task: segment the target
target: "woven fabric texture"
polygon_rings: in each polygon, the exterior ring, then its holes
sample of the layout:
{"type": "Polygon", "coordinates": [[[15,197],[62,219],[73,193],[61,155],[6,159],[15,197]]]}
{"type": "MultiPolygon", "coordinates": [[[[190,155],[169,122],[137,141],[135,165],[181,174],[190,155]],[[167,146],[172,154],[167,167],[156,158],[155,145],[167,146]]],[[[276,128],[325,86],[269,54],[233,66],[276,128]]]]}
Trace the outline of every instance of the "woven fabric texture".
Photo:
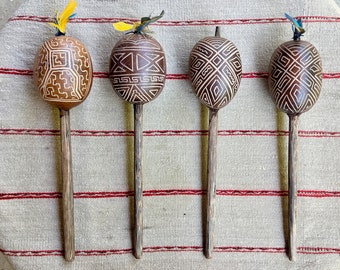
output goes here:
{"type": "Polygon", "coordinates": [[[55,33],[46,23],[57,10],[62,10],[67,1],[49,1],[27,0],[17,11],[0,33],[0,247],[9,269],[250,269],[340,269],[340,154],[340,130],[339,113],[340,91],[340,10],[334,1],[269,1],[265,0],[195,1],[181,0],[167,1],[79,0],[75,18],[67,25],[67,34],[81,40],[91,54],[94,70],[94,78],[91,93],[85,102],[71,110],[72,145],[75,210],[76,258],[71,264],[63,260],[62,230],[59,119],[59,110],[43,101],[33,85],[32,74],[34,57],[41,43],[55,33]],[[144,190],[144,255],[139,261],[132,256],[133,192],[133,107],[119,98],[113,90],[107,75],[111,50],[123,34],[115,31],[111,24],[118,20],[130,21],[150,14],[157,15],[164,9],[166,13],[162,19],[150,26],[154,36],[163,47],[167,62],[167,79],[165,87],[158,98],[144,106],[143,186],[144,190]],[[292,38],[290,23],[284,17],[284,12],[302,17],[306,30],[303,39],[312,43],[319,51],[323,64],[323,84],[320,98],[311,110],[301,115],[299,125],[298,172],[298,254],[296,263],[290,263],[285,252],[287,244],[287,169],[288,117],[277,110],[269,93],[267,81],[269,61],[274,50],[282,43],[292,38]],[[243,67],[241,85],[234,99],[219,112],[215,249],[212,259],[206,260],[202,252],[206,181],[208,109],[201,104],[193,92],[187,75],[190,50],[203,37],[214,35],[216,25],[221,26],[221,35],[233,42],[240,51],[243,67]]]}

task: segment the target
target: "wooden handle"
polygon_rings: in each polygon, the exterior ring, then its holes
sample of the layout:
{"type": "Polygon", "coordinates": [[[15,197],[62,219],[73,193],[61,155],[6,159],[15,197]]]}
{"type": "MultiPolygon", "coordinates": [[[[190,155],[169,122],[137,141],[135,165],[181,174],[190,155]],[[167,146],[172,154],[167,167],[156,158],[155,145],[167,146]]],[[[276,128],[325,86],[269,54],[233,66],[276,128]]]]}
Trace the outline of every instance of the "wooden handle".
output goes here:
{"type": "Polygon", "coordinates": [[[63,188],[62,193],[63,217],[64,245],[64,257],[66,261],[70,261],[74,260],[75,254],[75,247],[74,224],[74,209],[73,190],[72,167],[71,145],[70,126],[70,122],[69,111],[60,109],[60,121],[61,143],[61,162],[63,188]]]}
{"type": "Polygon", "coordinates": [[[143,119],[143,104],[134,104],[134,224],[134,246],[135,254],[134,254],[137,259],[141,258],[143,250],[143,199],[142,176],[142,157],[143,135],[142,121],[143,119]]]}
{"type": "Polygon", "coordinates": [[[288,222],[289,226],[289,249],[288,254],[291,261],[295,260],[297,249],[296,245],[297,225],[297,172],[297,158],[298,130],[298,115],[289,115],[289,135],[288,158],[288,206],[289,218],[288,222]]]}
{"type": "Polygon", "coordinates": [[[212,256],[214,240],[215,208],[216,186],[216,168],[217,148],[216,150],[217,143],[218,127],[217,129],[218,123],[218,110],[209,109],[209,122],[208,145],[208,169],[207,176],[208,180],[207,205],[207,215],[206,232],[206,236],[205,245],[206,243],[205,254],[206,258],[211,258],[212,256]]]}

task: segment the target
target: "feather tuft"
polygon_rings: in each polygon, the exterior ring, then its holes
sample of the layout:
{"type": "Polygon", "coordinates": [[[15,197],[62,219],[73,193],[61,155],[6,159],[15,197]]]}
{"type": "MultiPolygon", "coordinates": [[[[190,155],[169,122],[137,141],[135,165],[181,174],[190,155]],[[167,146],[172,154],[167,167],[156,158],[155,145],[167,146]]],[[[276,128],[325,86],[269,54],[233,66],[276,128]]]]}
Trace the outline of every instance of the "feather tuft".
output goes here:
{"type": "Polygon", "coordinates": [[[56,14],[55,21],[54,23],[50,23],[48,24],[56,28],[61,34],[65,34],[66,30],[66,25],[69,19],[74,17],[77,14],[73,13],[73,12],[76,7],[76,1],[74,0],[70,0],[64,9],[60,14],[58,13],[56,14]]]}

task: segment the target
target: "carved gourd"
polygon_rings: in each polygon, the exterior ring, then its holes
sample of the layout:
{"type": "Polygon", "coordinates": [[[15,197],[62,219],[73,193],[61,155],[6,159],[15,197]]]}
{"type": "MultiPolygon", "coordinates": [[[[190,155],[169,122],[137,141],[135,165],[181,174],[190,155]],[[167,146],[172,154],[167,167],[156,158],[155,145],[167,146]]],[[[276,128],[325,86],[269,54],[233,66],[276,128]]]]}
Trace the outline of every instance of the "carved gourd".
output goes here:
{"type": "Polygon", "coordinates": [[[44,100],[55,106],[64,110],[68,110],[78,105],[85,100],[89,93],[92,85],[93,72],[91,60],[89,53],[79,40],[68,36],[56,36],[45,41],[39,49],[35,57],[33,77],[34,83],[38,89],[40,94],[44,100]]]}
{"type": "Polygon", "coordinates": [[[268,80],[270,92],[277,107],[288,115],[289,119],[288,165],[288,220],[289,230],[288,253],[290,260],[294,261],[297,253],[297,198],[297,161],[298,123],[299,115],[311,109],[319,97],[322,84],[322,65],[320,56],[317,50],[313,45],[306,41],[302,41],[300,38],[305,31],[302,26],[302,20],[293,18],[286,14],[285,17],[291,21],[294,34],[293,39],[280,45],[274,52],[271,58],[269,66],[269,78],[268,80]]]}
{"type": "Polygon", "coordinates": [[[216,37],[206,37],[197,42],[193,48],[190,55],[189,68],[190,66],[189,74],[195,94],[203,104],[212,109],[219,109],[227,105],[235,95],[239,87],[241,78],[242,68],[240,55],[238,50],[232,42],[224,38],[215,36],[216,37]]]}
{"type": "Polygon", "coordinates": [[[142,169],[143,130],[142,125],[144,104],[153,100],[160,94],[164,86],[166,77],[166,64],[164,51],[159,43],[152,37],[148,33],[148,25],[158,20],[165,14],[163,10],[160,15],[155,17],[143,17],[140,22],[132,25],[121,22],[113,23],[114,28],[120,31],[133,30],[133,32],[126,33],[115,45],[110,56],[109,75],[113,88],[120,98],[128,102],[133,104],[134,110],[134,238],[134,254],[137,259],[142,258],[143,248],[143,210],[142,169]]]}
{"type": "Polygon", "coordinates": [[[242,66],[239,52],[233,43],[224,38],[220,37],[219,27],[216,27],[215,37],[207,37],[202,39],[196,43],[191,52],[189,62],[189,75],[195,94],[200,100],[202,104],[206,105],[209,109],[208,157],[208,165],[207,176],[208,188],[207,197],[205,250],[204,250],[206,258],[211,258],[213,250],[214,244],[215,203],[216,191],[216,173],[217,167],[216,163],[217,155],[218,115],[218,110],[229,103],[236,93],[239,87],[242,73],[242,66]]]}
{"type": "Polygon", "coordinates": [[[66,24],[70,18],[74,16],[73,12],[76,6],[75,0],[70,0],[62,12],[58,13],[54,21],[49,24],[55,27],[57,31],[55,37],[50,38],[43,43],[38,50],[35,57],[33,72],[33,80],[35,85],[43,99],[52,105],[59,108],[60,116],[61,171],[62,185],[63,230],[64,254],[65,260],[70,261],[74,260],[75,256],[74,212],[73,185],[70,122],[70,115],[69,110],[78,105],[85,100],[89,93],[92,85],[93,72],[91,59],[89,53],[79,40],[65,35],[66,28],[66,24]]]}
{"type": "Polygon", "coordinates": [[[166,77],[166,65],[164,52],[160,44],[152,37],[146,34],[141,34],[131,33],[123,36],[113,48],[110,59],[109,74],[113,87],[117,94],[123,99],[134,104],[144,104],[156,98],[161,92],[164,86],[166,77]]]}
{"type": "Polygon", "coordinates": [[[300,40],[291,40],[280,45],[274,52],[270,61],[269,70],[269,89],[271,90],[272,96],[278,108],[290,115],[297,115],[308,111],[315,103],[318,99],[320,94],[322,83],[322,65],[320,56],[316,48],[311,43],[298,39],[300,40]]]}

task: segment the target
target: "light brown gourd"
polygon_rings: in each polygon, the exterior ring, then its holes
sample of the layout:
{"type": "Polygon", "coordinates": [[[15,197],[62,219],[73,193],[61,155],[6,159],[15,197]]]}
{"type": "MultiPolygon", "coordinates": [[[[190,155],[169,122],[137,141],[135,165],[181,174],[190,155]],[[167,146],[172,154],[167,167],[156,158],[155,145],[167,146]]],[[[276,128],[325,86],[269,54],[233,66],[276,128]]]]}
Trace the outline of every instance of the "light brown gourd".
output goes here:
{"type": "Polygon", "coordinates": [[[74,214],[73,191],[72,164],[70,125],[69,110],[83,102],[89,94],[92,84],[92,80],[93,74],[91,58],[88,52],[81,42],[74,38],[61,35],[46,40],[38,50],[35,59],[33,73],[33,79],[35,85],[43,99],[52,105],[58,107],[60,112],[61,162],[63,188],[62,192],[64,248],[65,252],[64,256],[66,261],[72,261],[75,256],[74,214]]]}
{"type": "Polygon", "coordinates": [[[92,84],[92,79],[93,75],[91,59],[88,52],[80,41],[72,37],[66,36],[56,36],[45,41],[39,49],[36,55],[34,65],[34,71],[33,75],[34,83],[43,99],[52,105],[64,110],[68,110],[78,105],[84,101],[89,94],[92,84]]]}

